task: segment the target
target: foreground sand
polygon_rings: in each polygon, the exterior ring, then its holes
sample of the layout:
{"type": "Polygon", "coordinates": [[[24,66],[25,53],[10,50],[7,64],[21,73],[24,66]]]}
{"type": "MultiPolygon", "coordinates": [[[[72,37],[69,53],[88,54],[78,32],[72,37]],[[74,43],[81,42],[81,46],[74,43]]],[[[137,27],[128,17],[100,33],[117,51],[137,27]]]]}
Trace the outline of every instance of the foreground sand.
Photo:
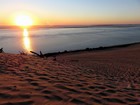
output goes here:
{"type": "Polygon", "coordinates": [[[0,105],[140,105],[140,49],[140,45],[136,45],[129,47],[103,51],[82,52],[70,54],[64,54],[58,57],[56,61],[53,61],[53,58],[48,58],[48,59],[31,56],[20,55],[8,54],[0,54],[0,105]]]}

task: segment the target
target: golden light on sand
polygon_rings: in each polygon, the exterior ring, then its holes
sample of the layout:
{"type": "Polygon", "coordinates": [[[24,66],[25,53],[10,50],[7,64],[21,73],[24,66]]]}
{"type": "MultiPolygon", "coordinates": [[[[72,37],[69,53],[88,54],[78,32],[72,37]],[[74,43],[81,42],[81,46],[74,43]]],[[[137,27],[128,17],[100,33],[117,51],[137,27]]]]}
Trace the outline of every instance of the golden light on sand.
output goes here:
{"type": "Polygon", "coordinates": [[[30,51],[32,51],[30,38],[29,35],[28,30],[26,29],[24,29],[23,34],[23,43],[24,41],[23,45],[24,43],[24,49],[28,52],[26,53],[30,53],[30,51]]]}
{"type": "Polygon", "coordinates": [[[16,25],[23,27],[33,26],[31,25],[33,25],[33,21],[31,17],[27,15],[18,15],[17,17],[16,15],[15,21],[16,25]]]}

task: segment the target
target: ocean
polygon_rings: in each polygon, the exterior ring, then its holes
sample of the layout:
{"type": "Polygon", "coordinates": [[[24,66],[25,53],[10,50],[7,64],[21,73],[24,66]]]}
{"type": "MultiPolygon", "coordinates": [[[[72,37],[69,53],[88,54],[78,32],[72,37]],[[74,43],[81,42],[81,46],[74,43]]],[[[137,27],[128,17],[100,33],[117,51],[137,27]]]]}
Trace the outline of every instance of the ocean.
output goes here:
{"type": "Polygon", "coordinates": [[[0,29],[0,48],[3,48],[5,53],[13,53],[17,54],[22,51],[26,52],[33,51],[37,52],[41,51],[44,53],[56,52],[61,51],[68,50],[75,50],[89,48],[94,48],[102,46],[108,46],[115,45],[132,43],[136,42],[140,42],[140,26],[132,27],[107,27],[103,26],[101,27],[97,27],[77,28],[48,28],[28,29],[0,29]]]}

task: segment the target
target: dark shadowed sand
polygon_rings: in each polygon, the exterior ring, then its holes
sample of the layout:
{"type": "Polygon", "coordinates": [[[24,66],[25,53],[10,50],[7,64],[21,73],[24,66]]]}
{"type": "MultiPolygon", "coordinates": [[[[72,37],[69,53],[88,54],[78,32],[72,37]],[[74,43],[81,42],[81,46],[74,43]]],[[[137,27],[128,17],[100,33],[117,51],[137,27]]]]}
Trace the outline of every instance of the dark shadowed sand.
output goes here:
{"type": "Polygon", "coordinates": [[[18,55],[10,54],[0,54],[0,105],[140,105],[140,44],[128,47],[124,48],[120,48],[109,50],[99,51],[81,52],[75,53],[65,54],[58,56],[56,61],[53,61],[53,58],[47,58],[49,59],[35,57],[35,56],[18,55]]]}

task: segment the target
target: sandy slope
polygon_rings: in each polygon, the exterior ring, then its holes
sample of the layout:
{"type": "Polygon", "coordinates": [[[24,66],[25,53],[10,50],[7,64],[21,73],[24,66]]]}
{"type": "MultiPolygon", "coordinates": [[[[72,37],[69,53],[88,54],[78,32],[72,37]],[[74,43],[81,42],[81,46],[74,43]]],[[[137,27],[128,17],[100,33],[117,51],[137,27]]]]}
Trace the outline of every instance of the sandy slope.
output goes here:
{"type": "Polygon", "coordinates": [[[44,59],[32,56],[17,55],[11,54],[0,54],[0,105],[129,105],[139,105],[140,103],[140,45],[136,45],[127,48],[123,48],[105,51],[87,52],[83,52],[71,54],[65,54],[58,57],[56,61],[52,61],[53,58],[44,59]]]}

